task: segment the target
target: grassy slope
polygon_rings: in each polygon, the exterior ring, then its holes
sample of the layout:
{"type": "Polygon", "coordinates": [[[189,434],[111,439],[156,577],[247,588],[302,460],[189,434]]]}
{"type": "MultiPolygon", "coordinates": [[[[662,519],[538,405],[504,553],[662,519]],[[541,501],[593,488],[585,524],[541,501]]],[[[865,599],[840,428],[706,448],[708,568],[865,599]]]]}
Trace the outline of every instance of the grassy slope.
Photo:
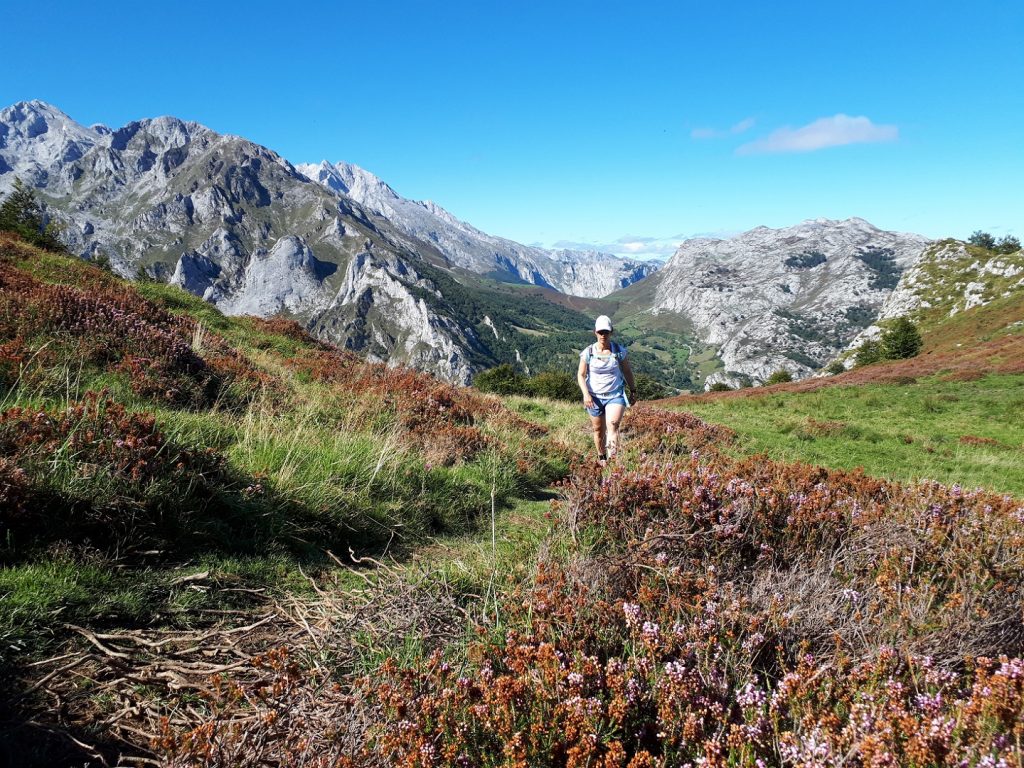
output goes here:
{"type": "MultiPolygon", "coordinates": [[[[603,476],[590,466],[576,467],[555,508],[541,498],[548,483],[566,470],[566,458],[588,446],[587,423],[578,405],[509,397],[501,404],[412,373],[387,371],[324,348],[287,325],[225,317],[193,297],[155,284],[128,288],[86,266],[0,242],[0,320],[40,332],[2,338],[5,354],[22,350],[16,379],[7,367],[8,402],[56,413],[87,390],[106,385],[131,413],[153,413],[168,445],[214,449],[232,472],[211,489],[232,527],[203,536],[206,508],[190,510],[201,526],[154,552],[144,540],[125,550],[61,536],[8,539],[0,576],[5,661],[23,663],[69,638],[66,622],[100,630],[207,627],[234,609],[252,621],[253,592],[291,602],[324,599],[309,577],[336,590],[378,578],[335,568],[323,550],[411,554],[399,578],[417,583],[412,609],[435,610],[435,595],[455,600],[454,615],[479,623],[485,649],[450,628],[440,634],[456,675],[488,655],[501,673],[507,632],[523,632],[530,642],[508,650],[563,646],[571,663],[554,670],[561,682],[533,693],[534,674],[521,681],[537,709],[514,706],[513,728],[545,738],[570,731],[547,696],[560,697],[592,656],[619,658],[651,677],[652,692],[669,658],[695,663],[712,679],[726,679],[725,712],[735,711],[730,690],[760,679],[770,695],[777,670],[739,640],[760,626],[776,645],[780,665],[795,658],[803,634],[825,649],[839,642],[818,631],[819,617],[861,653],[859,638],[944,648],[951,627],[980,626],[974,604],[945,598],[992,580],[966,526],[961,547],[945,573],[945,539],[936,539],[927,572],[907,574],[929,607],[907,618],[882,587],[908,560],[923,511],[909,504],[900,546],[877,557],[854,536],[849,545],[850,563],[821,590],[820,575],[834,569],[815,534],[847,536],[845,511],[860,505],[881,512],[886,496],[862,478],[829,477],[804,468],[733,464],[715,453],[729,435],[684,416],[638,408],[628,416],[628,454],[603,476]],[[35,315],[4,288],[15,273],[30,273],[46,283],[96,283],[98,293],[129,291],[151,322],[188,340],[222,385],[212,403],[176,404],[105,356],[86,356],[85,334],[44,334],[35,323],[49,315],[44,292],[35,291],[35,315]],[[665,631],[679,621],[695,633],[685,654],[653,644],[623,624],[622,601],[639,604],[665,631]],[[781,573],[793,583],[784,603],[747,616],[741,612],[778,588],[781,573]],[[836,608],[853,587],[879,612],[849,617],[836,608]],[[720,628],[704,629],[703,605],[730,606],[720,628]],[[763,585],[738,601],[753,568],[762,569],[763,585]],[[752,507],[744,495],[748,481],[770,504],[752,507]],[[722,662],[699,654],[718,647],[728,649],[722,662]],[[752,509],[765,518],[752,528],[745,517],[752,509]],[[165,321],[164,309],[183,319],[181,327],[165,321]],[[713,529],[720,544],[702,548],[713,529]],[[700,467],[690,449],[712,463],[700,467]]],[[[968,356],[949,333],[932,340],[921,361],[838,376],[817,390],[772,388],[770,398],[690,399],[687,410],[708,406],[750,415],[750,425],[769,423],[788,408],[804,407],[786,438],[799,429],[811,436],[796,443],[828,448],[829,430],[847,430],[844,441],[877,447],[907,477],[920,476],[958,443],[942,437],[970,425],[977,449],[1018,457],[1021,441],[1013,423],[981,432],[982,417],[1007,422],[1019,381],[1016,320],[981,332],[964,313],[962,339],[988,338],[968,356]],[[940,431],[925,450],[898,455],[887,441],[893,423],[940,431]],[[853,400],[875,409],[902,396],[906,403],[867,425],[854,408],[826,418],[827,409],[853,400]],[[980,360],[996,372],[986,379],[973,377],[980,360]],[[972,387],[986,394],[975,408],[972,387]],[[956,420],[965,407],[974,418],[956,420]]],[[[106,507],[91,506],[91,469],[80,454],[66,457],[59,483],[38,472],[32,480],[95,513],[174,511],[150,497],[164,486],[122,483],[103,490],[106,507]]],[[[349,613],[338,613],[333,590],[328,596],[335,636],[319,625],[300,633],[293,650],[303,666],[348,680],[352,663],[333,660],[333,644],[353,643],[349,613]]],[[[337,721],[317,733],[314,712],[331,712],[337,692],[306,676],[296,690],[309,690],[310,719],[286,720],[270,740],[240,741],[241,755],[290,735],[332,749],[337,721]]],[[[371,671],[389,654],[423,670],[433,638],[413,621],[396,640],[370,633],[355,668],[371,671]]],[[[94,700],[88,722],[98,722],[123,702],[94,700]]],[[[985,652],[1017,648],[997,635],[977,642],[985,652]]],[[[1007,559],[996,576],[1011,583],[1020,567],[1007,559]]],[[[408,736],[384,708],[380,728],[408,736]]],[[[996,553],[1017,552],[995,533],[991,549],[996,553]]],[[[778,744],[757,747],[771,762],[780,756],[778,744]]],[[[462,690],[462,682],[426,680],[440,689],[462,690]]],[[[189,700],[193,725],[209,710],[189,700]]],[[[868,544],[894,539],[867,527],[868,544]]],[[[120,348],[99,329],[102,351],[120,348]]],[[[953,511],[960,502],[944,491],[939,500],[953,511]]],[[[132,689],[125,701],[158,694],[132,689]]],[[[622,727],[622,734],[639,733],[640,721],[622,727]]],[[[695,711],[708,712],[707,701],[694,700],[695,711]]],[[[785,713],[774,731],[792,727],[785,713]]],[[[486,739],[481,754],[498,754],[486,739]]],[[[580,744],[598,744],[581,730],[580,744]]],[[[237,738],[225,732],[225,749],[237,738]]]]}
{"type": "Polygon", "coordinates": [[[31,487],[29,513],[49,497],[54,510],[41,536],[21,527],[7,485],[0,494],[0,522],[5,530],[0,566],[0,661],[18,658],[12,649],[40,654],[67,636],[66,623],[89,627],[188,626],[210,620],[207,612],[246,603],[243,592],[226,593],[220,587],[303,593],[310,588],[301,570],[315,574],[331,562],[326,549],[344,557],[350,546],[358,554],[407,552],[444,535],[457,535],[484,525],[494,502],[500,510],[538,492],[565,469],[564,450],[491,399],[462,392],[418,374],[371,366],[315,343],[291,325],[225,317],[213,307],[181,291],[158,284],[127,285],[89,265],[5,240],[0,245],[4,278],[24,281],[32,290],[13,291],[13,283],[0,282],[5,352],[13,355],[5,373],[0,430],[11,424],[11,407],[58,414],[91,391],[106,390],[111,402],[125,405],[128,414],[152,415],[165,443],[197,451],[213,450],[224,462],[225,475],[207,488],[212,501],[184,500],[161,506],[166,487],[117,476],[101,489],[84,477],[84,452],[60,454],[60,472],[42,474],[28,447],[14,441],[12,461],[24,465],[31,487]],[[140,390],[141,374],[126,373],[123,357],[154,354],[144,335],[169,328],[184,339],[225,386],[213,401],[183,405],[140,390]],[[132,302],[152,320],[127,342],[123,356],[101,335],[98,353],[89,346],[91,332],[74,327],[81,317],[52,321],[54,298],[45,292],[58,285],[132,302]],[[117,522],[137,512],[182,520],[183,530],[157,540],[129,530],[121,541],[73,528],[76,514],[117,522]],[[199,590],[181,577],[204,572],[210,574],[199,590]],[[222,371],[223,358],[240,371],[222,371]]]}
{"type": "Polygon", "coordinates": [[[872,475],[901,480],[925,478],[972,487],[977,486],[1024,496],[1024,382],[1024,304],[1020,290],[982,306],[939,318],[932,313],[923,318],[925,348],[917,358],[876,364],[833,377],[816,378],[788,384],[673,399],[665,402],[736,430],[740,434],[737,450],[749,453],[763,452],[777,459],[806,461],[839,468],[862,467],[872,475]]]}
{"type": "Polygon", "coordinates": [[[684,408],[711,422],[727,425],[740,434],[737,450],[748,453],[765,453],[778,460],[799,461],[846,469],[863,468],[870,475],[904,481],[923,478],[1024,495],[1024,427],[1017,415],[1024,410],[1024,376],[1003,374],[968,382],[945,382],[934,376],[905,385],[885,384],[822,388],[810,393],[778,392],[760,397],[736,398],[710,398],[687,404],[684,408]]]}

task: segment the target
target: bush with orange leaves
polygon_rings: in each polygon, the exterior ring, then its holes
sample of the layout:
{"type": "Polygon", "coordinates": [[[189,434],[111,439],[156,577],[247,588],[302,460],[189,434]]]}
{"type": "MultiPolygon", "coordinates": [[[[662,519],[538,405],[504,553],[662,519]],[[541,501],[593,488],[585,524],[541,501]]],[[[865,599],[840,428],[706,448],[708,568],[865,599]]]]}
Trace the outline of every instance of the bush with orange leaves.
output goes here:
{"type": "Polygon", "coordinates": [[[680,460],[652,457],[605,472],[579,466],[564,486],[561,508],[572,534],[589,544],[587,557],[547,561],[533,589],[505,601],[504,633],[487,628],[462,661],[436,654],[412,669],[386,664],[381,679],[366,682],[386,713],[373,743],[387,764],[413,766],[532,766],[835,765],[1019,765],[1024,755],[1024,630],[1020,584],[1024,583],[1024,505],[1012,498],[931,484],[903,487],[848,473],[756,459],[738,463],[696,454],[680,460]]]}
{"type": "MultiPolygon", "coordinates": [[[[753,668],[742,675],[730,665],[731,639],[692,622],[664,625],[644,614],[637,604],[624,603],[614,626],[620,650],[584,646],[555,634],[513,633],[488,644],[474,664],[457,665],[436,654],[414,672],[385,666],[387,682],[374,688],[385,715],[373,746],[382,764],[413,767],[458,766],[635,768],[639,766],[834,766],[846,761],[865,766],[926,765],[1018,765],[1024,717],[1024,663],[1019,659],[976,659],[960,674],[941,668],[928,658],[908,657],[889,647],[858,663],[846,658],[824,663],[809,653],[768,673],[753,668]]],[[[718,616],[701,622],[717,625],[718,616]]]]}
{"type": "MultiPolygon", "coordinates": [[[[389,662],[357,684],[362,746],[336,765],[625,768],[684,766],[859,765],[1016,766],[1024,759],[1024,633],[1020,587],[1024,573],[1024,505],[1017,499],[929,483],[905,487],[849,473],[755,459],[737,463],[719,456],[678,456],[678,446],[667,445],[664,452],[603,472],[578,466],[562,489],[563,534],[587,545],[566,557],[542,556],[535,582],[505,595],[496,623],[485,622],[463,650],[435,651],[415,664],[389,662]]],[[[298,722],[287,734],[256,725],[230,741],[242,764],[269,764],[296,738],[330,752],[338,731],[298,722]],[[246,761],[245,744],[257,746],[265,761],[246,761]]],[[[202,755],[240,714],[230,708],[201,726],[200,753],[176,736],[165,745],[172,759],[200,754],[191,765],[226,764],[202,755]]],[[[274,697],[246,705],[252,723],[282,704],[274,697]]],[[[324,707],[345,707],[354,700],[323,693],[324,707]]],[[[352,709],[337,721],[343,730],[352,709]]]]}
{"type": "Polygon", "coordinates": [[[642,403],[629,411],[623,427],[623,437],[632,452],[643,454],[656,454],[664,456],[676,456],[689,454],[692,450],[715,451],[735,440],[736,433],[727,427],[707,423],[688,412],[668,412],[642,403]]]}

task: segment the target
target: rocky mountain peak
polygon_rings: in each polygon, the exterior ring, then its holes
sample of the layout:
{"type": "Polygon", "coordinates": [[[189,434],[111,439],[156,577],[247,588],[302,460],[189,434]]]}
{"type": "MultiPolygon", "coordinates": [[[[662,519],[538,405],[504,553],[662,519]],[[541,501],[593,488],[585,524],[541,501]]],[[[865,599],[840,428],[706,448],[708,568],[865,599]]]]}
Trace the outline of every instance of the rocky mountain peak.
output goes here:
{"type": "Polygon", "coordinates": [[[880,230],[861,218],[843,220],[813,219],[785,228],[758,227],[729,239],[696,239],[683,242],[660,274],[652,306],[652,312],[674,312],[686,318],[701,341],[715,347],[726,371],[716,377],[734,383],[764,380],[774,371],[784,367],[797,377],[806,376],[832,358],[875,318],[904,271],[917,261],[930,241],[924,237],[880,230]]]}
{"type": "Polygon", "coordinates": [[[392,211],[395,201],[401,200],[392,188],[375,175],[353,164],[342,162],[331,164],[324,160],[317,164],[297,164],[296,169],[308,178],[345,195],[376,212],[386,215],[392,211]]]}
{"type": "Polygon", "coordinates": [[[34,186],[45,184],[49,176],[66,163],[73,162],[81,157],[102,138],[101,132],[80,125],[59,109],[39,100],[18,102],[0,111],[0,173],[13,173],[34,186]]]}

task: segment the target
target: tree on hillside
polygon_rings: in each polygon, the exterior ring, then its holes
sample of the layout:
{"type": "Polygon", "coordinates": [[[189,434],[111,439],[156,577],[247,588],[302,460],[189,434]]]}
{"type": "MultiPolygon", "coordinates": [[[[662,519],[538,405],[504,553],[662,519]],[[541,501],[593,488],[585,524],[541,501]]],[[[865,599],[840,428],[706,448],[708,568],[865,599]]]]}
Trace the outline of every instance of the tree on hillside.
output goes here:
{"type": "Polygon", "coordinates": [[[48,250],[57,251],[67,251],[59,237],[60,229],[56,222],[52,221],[48,224],[42,207],[37,198],[33,189],[16,178],[12,190],[0,206],[0,229],[14,233],[31,243],[48,250]]]}
{"type": "Polygon", "coordinates": [[[772,373],[764,383],[765,387],[776,384],[792,382],[793,380],[792,374],[785,368],[780,368],[772,373]]]}
{"type": "Polygon", "coordinates": [[[1021,250],[1021,244],[1018,238],[1011,235],[1006,235],[995,244],[995,250],[1000,253],[1007,254],[1021,250]]]}
{"type": "Polygon", "coordinates": [[[581,395],[575,377],[564,371],[544,371],[529,379],[525,383],[528,393],[534,396],[566,401],[573,401],[579,399],[581,395]]]}
{"type": "Polygon", "coordinates": [[[883,334],[881,338],[881,354],[886,359],[906,359],[917,355],[920,351],[923,343],[919,332],[915,324],[905,317],[900,317],[883,334]]]}
{"type": "Polygon", "coordinates": [[[476,388],[483,392],[488,392],[501,395],[521,395],[527,393],[527,378],[521,374],[510,364],[503,364],[479,373],[474,377],[473,383],[476,388]]]}
{"type": "Polygon", "coordinates": [[[866,340],[857,350],[855,356],[855,366],[859,367],[872,364],[878,362],[882,359],[881,349],[878,341],[872,340],[866,340]]]}
{"type": "Polygon", "coordinates": [[[997,240],[989,233],[978,230],[973,233],[968,240],[969,244],[1004,254],[1014,253],[1022,248],[1018,238],[1011,235],[1007,235],[997,240]]]}
{"type": "Polygon", "coordinates": [[[996,244],[995,238],[989,233],[978,230],[974,231],[968,239],[968,243],[975,246],[993,250],[996,244]]]}
{"type": "Polygon", "coordinates": [[[668,397],[672,395],[672,391],[658,380],[645,374],[637,373],[634,376],[636,387],[636,393],[638,398],[643,401],[654,400],[668,397]]]}

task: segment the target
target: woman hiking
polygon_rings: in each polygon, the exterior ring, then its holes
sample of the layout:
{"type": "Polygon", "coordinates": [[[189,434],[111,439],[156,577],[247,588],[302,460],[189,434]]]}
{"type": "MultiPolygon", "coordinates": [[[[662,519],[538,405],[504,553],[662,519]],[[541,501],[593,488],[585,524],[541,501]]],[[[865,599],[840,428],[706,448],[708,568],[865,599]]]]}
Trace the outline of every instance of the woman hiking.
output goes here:
{"type": "Polygon", "coordinates": [[[608,316],[602,315],[596,319],[594,330],[596,341],[581,352],[577,380],[583,396],[583,403],[592,420],[594,444],[597,450],[599,463],[603,466],[609,458],[615,455],[618,439],[618,429],[625,409],[630,402],[636,402],[635,383],[625,347],[612,340],[613,326],[608,316]],[[625,398],[625,389],[628,384],[629,400],[625,398]]]}

